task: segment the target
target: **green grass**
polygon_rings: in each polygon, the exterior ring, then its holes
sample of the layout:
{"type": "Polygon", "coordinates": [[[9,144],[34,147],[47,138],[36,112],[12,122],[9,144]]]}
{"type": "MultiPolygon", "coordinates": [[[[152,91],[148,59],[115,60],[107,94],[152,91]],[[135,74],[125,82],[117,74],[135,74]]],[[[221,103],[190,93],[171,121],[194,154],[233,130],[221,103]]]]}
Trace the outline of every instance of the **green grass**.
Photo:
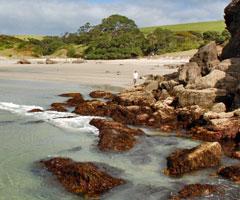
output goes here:
{"type": "Polygon", "coordinates": [[[19,38],[17,39],[25,40],[25,41],[29,39],[30,38],[34,39],[41,40],[44,38],[44,35],[16,35],[13,37],[19,38]]]}
{"type": "Polygon", "coordinates": [[[141,28],[141,30],[144,34],[148,34],[152,32],[157,28],[169,29],[170,30],[175,32],[184,31],[194,31],[198,32],[213,31],[218,31],[220,32],[224,30],[225,29],[225,25],[224,21],[210,21],[208,22],[204,22],[190,23],[182,24],[170,25],[158,26],[141,28]]]}

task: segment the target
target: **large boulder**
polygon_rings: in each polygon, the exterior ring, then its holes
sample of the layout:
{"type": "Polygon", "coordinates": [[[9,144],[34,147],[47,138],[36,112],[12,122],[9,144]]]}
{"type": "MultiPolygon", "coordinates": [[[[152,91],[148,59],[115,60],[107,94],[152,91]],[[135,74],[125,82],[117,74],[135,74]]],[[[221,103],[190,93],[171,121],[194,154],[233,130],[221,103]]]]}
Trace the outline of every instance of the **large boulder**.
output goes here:
{"type": "Polygon", "coordinates": [[[218,70],[213,70],[207,75],[203,77],[202,77],[195,81],[195,84],[191,84],[186,87],[186,88],[191,89],[201,89],[214,88],[225,89],[229,91],[235,90],[236,87],[238,83],[237,79],[222,71],[218,70]]]}
{"type": "Polygon", "coordinates": [[[188,63],[184,65],[179,68],[179,81],[183,83],[189,83],[189,84],[193,83],[198,79],[201,77],[201,69],[196,62],[191,62],[189,63],[188,63]]]}
{"type": "Polygon", "coordinates": [[[49,171],[57,177],[57,179],[63,186],[67,191],[80,195],[85,195],[89,197],[99,198],[100,195],[106,192],[115,187],[125,183],[125,181],[121,179],[112,177],[104,171],[100,169],[92,163],[88,163],[76,162],[68,158],[53,158],[53,159],[41,161],[47,169],[49,171]]]}
{"type": "Polygon", "coordinates": [[[228,30],[231,34],[231,38],[228,45],[224,48],[221,58],[223,59],[235,57],[240,57],[240,0],[232,0],[232,1],[225,9],[225,22],[228,30]]]}
{"type": "Polygon", "coordinates": [[[127,126],[117,122],[100,119],[94,119],[92,120],[91,120],[90,124],[98,128],[100,132],[99,135],[100,140],[99,141],[98,146],[101,151],[105,151],[122,152],[127,151],[133,148],[136,143],[136,136],[139,136],[144,134],[144,132],[139,129],[132,129],[127,127],[127,126]]]}
{"type": "Polygon", "coordinates": [[[179,176],[189,172],[206,168],[213,167],[214,167],[220,164],[222,154],[222,150],[221,146],[218,142],[210,143],[205,143],[192,149],[186,149],[178,150],[171,154],[167,159],[167,173],[170,175],[175,176],[179,176]]]}
{"type": "Polygon", "coordinates": [[[203,76],[207,75],[215,66],[219,64],[218,53],[217,46],[215,42],[211,42],[205,46],[201,47],[197,53],[190,59],[190,62],[196,62],[199,66],[201,68],[201,72],[203,76]]]}
{"type": "Polygon", "coordinates": [[[173,92],[178,99],[180,106],[185,107],[194,105],[198,105],[203,108],[211,108],[214,104],[214,103],[220,99],[225,97],[227,95],[227,91],[223,89],[220,89],[212,88],[200,90],[192,89],[186,89],[182,86],[184,85],[180,85],[175,87],[173,92]]]}

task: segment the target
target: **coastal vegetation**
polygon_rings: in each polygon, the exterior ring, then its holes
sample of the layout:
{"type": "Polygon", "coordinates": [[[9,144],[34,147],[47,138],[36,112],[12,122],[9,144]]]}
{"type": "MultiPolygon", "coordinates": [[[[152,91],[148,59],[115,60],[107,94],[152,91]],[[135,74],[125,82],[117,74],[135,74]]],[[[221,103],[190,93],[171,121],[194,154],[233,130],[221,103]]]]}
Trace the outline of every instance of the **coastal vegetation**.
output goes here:
{"type": "Polygon", "coordinates": [[[166,53],[184,51],[198,48],[203,45],[211,41],[215,41],[219,44],[222,44],[230,38],[230,34],[224,28],[221,21],[214,22],[196,23],[147,28],[139,29],[134,21],[124,16],[118,15],[113,15],[105,19],[104,18],[100,24],[94,26],[89,23],[87,23],[79,28],[75,33],[66,33],[62,36],[17,36],[10,36],[2,35],[0,38],[0,55],[11,57],[13,56],[26,56],[37,57],[48,56],[93,59],[125,59],[153,55],[158,55],[166,53]]]}

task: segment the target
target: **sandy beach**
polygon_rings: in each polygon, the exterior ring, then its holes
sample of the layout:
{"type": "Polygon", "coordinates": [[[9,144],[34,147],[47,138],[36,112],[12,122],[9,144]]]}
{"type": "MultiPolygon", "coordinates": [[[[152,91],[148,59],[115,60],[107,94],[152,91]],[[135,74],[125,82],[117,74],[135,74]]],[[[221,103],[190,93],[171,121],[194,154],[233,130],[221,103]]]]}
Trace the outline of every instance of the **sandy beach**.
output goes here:
{"type": "MultiPolygon", "coordinates": [[[[24,65],[16,64],[19,59],[11,59],[0,58],[0,79],[23,80],[52,81],[70,82],[88,85],[108,85],[120,87],[128,87],[132,86],[132,74],[136,69],[139,73],[141,77],[148,74],[158,74],[162,75],[173,72],[177,70],[176,68],[169,68],[168,65],[174,65],[183,63],[188,62],[190,56],[184,56],[168,55],[163,57],[149,58],[134,59],[124,60],[116,60],[86,61],[81,64],[72,64],[73,59],[52,59],[58,62],[55,64],[50,65],[42,64],[36,64],[45,61],[45,59],[27,59],[33,64],[24,65]]],[[[143,80],[139,80],[140,84],[143,80]]]]}

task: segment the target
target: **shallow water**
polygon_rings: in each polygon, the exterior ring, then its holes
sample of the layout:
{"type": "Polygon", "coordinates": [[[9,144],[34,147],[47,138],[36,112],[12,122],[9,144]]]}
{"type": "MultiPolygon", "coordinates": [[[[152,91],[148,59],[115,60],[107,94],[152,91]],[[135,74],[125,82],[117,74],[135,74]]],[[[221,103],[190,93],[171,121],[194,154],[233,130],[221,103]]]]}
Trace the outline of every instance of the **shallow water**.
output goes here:
{"type": "MultiPolygon", "coordinates": [[[[168,199],[170,193],[178,191],[185,184],[200,182],[205,183],[220,184],[226,189],[226,196],[212,196],[201,199],[228,199],[232,200],[240,198],[240,190],[239,186],[226,180],[208,176],[217,170],[215,169],[204,170],[176,179],[165,176],[162,171],[166,166],[166,156],[177,148],[187,148],[193,147],[199,144],[198,142],[174,137],[158,136],[142,138],[133,150],[124,154],[103,153],[99,151],[96,146],[98,138],[97,139],[98,130],[88,124],[92,117],[81,117],[66,119],[60,118],[73,114],[52,112],[28,114],[27,111],[33,108],[38,107],[46,108],[53,102],[62,101],[65,99],[56,95],[67,92],[80,92],[86,96],[92,88],[73,84],[66,84],[43,82],[13,81],[10,80],[0,81],[0,153],[0,200],[72,200],[81,199],[81,197],[65,192],[63,188],[58,184],[52,176],[39,168],[37,161],[48,157],[59,156],[72,158],[77,161],[89,161],[107,164],[109,169],[112,174],[127,180],[127,184],[116,188],[102,197],[102,199],[111,200],[160,200],[168,199]]],[[[235,163],[236,160],[224,158],[222,163],[227,164],[235,163]]]]}

